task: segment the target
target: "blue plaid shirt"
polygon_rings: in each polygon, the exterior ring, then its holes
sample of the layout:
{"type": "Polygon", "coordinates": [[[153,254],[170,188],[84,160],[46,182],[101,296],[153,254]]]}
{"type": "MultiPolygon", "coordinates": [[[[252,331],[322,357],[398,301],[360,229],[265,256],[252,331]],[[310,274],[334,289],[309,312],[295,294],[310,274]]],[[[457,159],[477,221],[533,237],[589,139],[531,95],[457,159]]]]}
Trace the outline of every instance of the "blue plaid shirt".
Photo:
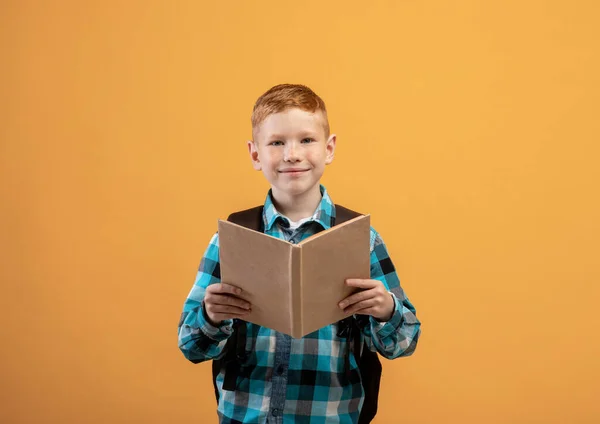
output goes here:
{"type": "MultiPolygon", "coordinates": [[[[254,423],[357,423],[364,396],[360,375],[354,356],[346,344],[347,340],[337,335],[337,322],[299,339],[295,339],[273,330],[247,322],[246,352],[248,360],[243,365],[250,377],[239,380],[236,391],[223,390],[224,370],[220,373],[216,380],[220,396],[217,412],[221,424],[254,423]],[[345,355],[351,355],[348,362],[345,355]]],[[[371,267],[370,278],[382,281],[395,299],[395,311],[388,322],[380,322],[371,317],[362,328],[361,337],[370,349],[389,359],[412,354],[416,347],[420,331],[420,324],[415,309],[404,293],[384,242],[376,231],[371,227],[370,242],[371,267]]],[[[200,264],[195,283],[185,302],[179,326],[179,347],[187,359],[195,363],[222,358],[227,339],[232,335],[232,321],[225,321],[217,328],[207,321],[203,307],[203,298],[208,285],[220,282],[219,250],[218,234],[214,234],[200,264]]],[[[312,218],[295,230],[290,230],[288,218],[278,213],[272,201],[271,192],[267,195],[263,215],[265,233],[285,240],[298,242],[321,230],[330,228],[335,217],[335,207],[325,189],[321,186],[322,199],[312,218]]]]}

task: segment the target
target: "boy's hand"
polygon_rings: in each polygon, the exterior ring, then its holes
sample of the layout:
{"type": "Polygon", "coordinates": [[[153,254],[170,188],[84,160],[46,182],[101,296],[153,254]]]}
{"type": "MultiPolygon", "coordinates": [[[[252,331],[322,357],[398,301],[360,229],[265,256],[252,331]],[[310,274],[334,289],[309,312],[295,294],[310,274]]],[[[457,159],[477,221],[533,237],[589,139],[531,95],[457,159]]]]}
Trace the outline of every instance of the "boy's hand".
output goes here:
{"type": "Polygon", "coordinates": [[[368,279],[349,279],[345,281],[348,286],[355,287],[362,289],[361,291],[349,296],[339,303],[339,307],[345,312],[355,314],[370,315],[381,321],[388,321],[393,315],[395,308],[395,303],[393,298],[381,281],[368,279]]]}
{"type": "Polygon", "coordinates": [[[251,308],[250,303],[238,297],[242,293],[241,289],[232,285],[226,283],[210,284],[206,290],[204,300],[204,309],[211,325],[217,326],[224,320],[242,317],[250,312],[251,308]]]}

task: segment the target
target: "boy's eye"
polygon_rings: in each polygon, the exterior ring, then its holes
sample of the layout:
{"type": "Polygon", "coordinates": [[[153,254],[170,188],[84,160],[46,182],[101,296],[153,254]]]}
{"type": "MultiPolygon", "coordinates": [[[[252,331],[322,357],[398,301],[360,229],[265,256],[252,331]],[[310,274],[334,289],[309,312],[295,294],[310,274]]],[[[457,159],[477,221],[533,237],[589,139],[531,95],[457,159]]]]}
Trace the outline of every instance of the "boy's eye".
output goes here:
{"type": "Polygon", "coordinates": [[[315,140],[312,139],[310,138],[306,138],[302,140],[302,143],[310,143],[315,140]]]}
{"type": "Polygon", "coordinates": [[[284,143],[281,141],[274,141],[270,143],[270,145],[277,146],[281,145],[284,143]]]}

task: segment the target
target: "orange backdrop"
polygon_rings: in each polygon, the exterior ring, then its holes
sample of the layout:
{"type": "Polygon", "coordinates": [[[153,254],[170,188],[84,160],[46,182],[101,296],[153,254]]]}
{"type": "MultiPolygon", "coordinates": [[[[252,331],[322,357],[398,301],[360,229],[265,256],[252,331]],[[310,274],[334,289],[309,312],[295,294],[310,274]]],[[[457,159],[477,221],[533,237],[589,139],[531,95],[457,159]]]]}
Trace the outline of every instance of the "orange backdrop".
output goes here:
{"type": "Polygon", "coordinates": [[[362,2],[333,1],[125,2],[95,1],[3,1],[0,7],[0,93],[1,280],[0,423],[123,423],[216,422],[209,364],[191,365],[177,349],[177,325],[183,302],[194,281],[197,265],[220,217],[263,201],[268,185],[251,167],[244,142],[250,135],[249,117],[254,100],[272,85],[283,82],[306,83],[325,99],[338,140],[337,156],[323,180],[335,201],[368,213],[388,244],[402,281],[424,325],[416,355],[386,363],[378,423],[596,423],[600,421],[599,226],[600,7],[593,1],[408,1],[362,2]]]}

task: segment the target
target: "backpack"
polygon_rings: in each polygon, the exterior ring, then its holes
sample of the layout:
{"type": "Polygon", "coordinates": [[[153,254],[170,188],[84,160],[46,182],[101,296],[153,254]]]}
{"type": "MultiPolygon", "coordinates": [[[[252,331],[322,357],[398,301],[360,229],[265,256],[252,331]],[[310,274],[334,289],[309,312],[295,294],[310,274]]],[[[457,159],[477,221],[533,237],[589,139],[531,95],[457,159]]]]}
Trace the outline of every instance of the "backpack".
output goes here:
{"type": "MultiPolygon", "coordinates": [[[[368,317],[359,315],[358,320],[352,316],[338,322],[338,337],[348,338],[349,351],[345,354],[346,369],[349,374],[350,368],[349,359],[351,350],[354,354],[361,376],[365,396],[363,406],[360,413],[358,424],[369,424],[376,414],[378,405],[378,398],[382,367],[377,354],[365,346],[361,346],[360,340],[360,325],[368,325],[368,317]]],[[[235,391],[238,377],[248,377],[249,370],[242,371],[240,365],[248,359],[245,348],[246,344],[246,326],[243,320],[234,319],[233,333],[226,342],[225,353],[222,358],[213,360],[212,367],[214,391],[218,404],[219,396],[216,379],[222,368],[225,367],[223,390],[235,391]]],[[[228,221],[260,232],[264,232],[263,217],[263,205],[254,208],[233,213],[228,217],[228,221]]],[[[340,224],[361,215],[340,205],[335,205],[336,211],[336,218],[333,225],[340,224]]]]}

